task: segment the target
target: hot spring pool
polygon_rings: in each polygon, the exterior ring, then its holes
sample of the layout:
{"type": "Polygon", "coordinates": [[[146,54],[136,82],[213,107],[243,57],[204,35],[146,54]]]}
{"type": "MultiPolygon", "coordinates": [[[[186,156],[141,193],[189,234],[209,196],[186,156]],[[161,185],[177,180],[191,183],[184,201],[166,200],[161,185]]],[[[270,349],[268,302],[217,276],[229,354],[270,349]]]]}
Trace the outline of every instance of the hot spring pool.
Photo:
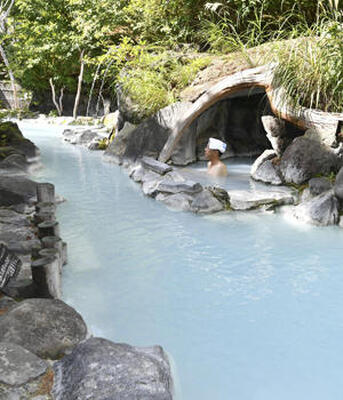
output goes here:
{"type": "MultiPolygon", "coordinates": [[[[160,343],[173,359],[177,400],[341,400],[343,389],[343,278],[342,251],[343,229],[337,227],[321,228],[293,224],[278,214],[232,213],[202,216],[168,210],[165,206],[143,195],[138,185],[129,179],[125,171],[115,165],[103,163],[101,154],[63,143],[58,134],[64,128],[23,123],[19,124],[26,136],[33,140],[41,150],[44,168],[37,173],[35,179],[53,181],[57,192],[67,198],[67,202],[58,207],[58,214],[63,238],[69,244],[69,263],[65,268],[63,278],[64,299],[81,313],[94,334],[116,341],[145,346],[160,343]]],[[[230,181],[234,188],[243,189],[251,185],[248,179],[249,164],[236,160],[232,166],[236,178],[230,181]]]]}

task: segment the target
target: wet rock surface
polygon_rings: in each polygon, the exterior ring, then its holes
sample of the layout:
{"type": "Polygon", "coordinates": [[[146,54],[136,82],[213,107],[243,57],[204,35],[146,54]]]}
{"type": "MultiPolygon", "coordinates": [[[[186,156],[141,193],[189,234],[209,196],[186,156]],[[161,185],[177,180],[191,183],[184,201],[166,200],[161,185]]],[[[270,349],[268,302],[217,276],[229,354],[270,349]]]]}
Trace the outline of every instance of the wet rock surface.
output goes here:
{"type": "Polygon", "coordinates": [[[142,157],[141,162],[142,166],[152,171],[161,175],[163,175],[172,170],[172,169],[173,168],[166,164],[154,159],[150,157],[142,157]]]}
{"type": "Polygon", "coordinates": [[[169,364],[162,348],[157,346],[150,348],[139,348],[123,344],[117,344],[101,338],[92,338],[75,347],[72,352],[54,365],[55,377],[53,392],[56,400],[126,400],[136,399],[145,400],[172,400],[172,383],[169,364]]]}
{"type": "Polygon", "coordinates": [[[334,194],[332,190],[327,191],[321,194],[301,203],[293,209],[293,214],[295,217],[303,222],[316,225],[320,225],[324,226],[337,224],[339,221],[339,206],[338,201],[334,194]]]}
{"type": "Polygon", "coordinates": [[[278,164],[274,162],[274,161],[277,156],[276,152],[273,150],[265,150],[255,161],[251,168],[251,176],[254,180],[275,185],[280,185],[283,183],[280,171],[280,168],[278,164]]]}
{"type": "Polygon", "coordinates": [[[191,211],[202,214],[209,214],[218,212],[224,210],[224,206],[213,194],[210,190],[205,189],[194,195],[193,199],[191,203],[191,211]]]}
{"type": "Polygon", "coordinates": [[[234,190],[228,192],[230,197],[230,204],[232,209],[241,211],[253,209],[257,208],[264,205],[272,205],[277,206],[293,204],[295,200],[294,196],[291,192],[287,190],[278,192],[258,191],[250,192],[248,191],[234,190]]]}
{"type": "Polygon", "coordinates": [[[72,308],[60,300],[46,299],[29,299],[22,302],[13,308],[0,318],[0,337],[2,341],[8,341],[22,346],[40,357],[55,359],[59,357],[86,337],[87,329],[82,317],[72,308]]]}

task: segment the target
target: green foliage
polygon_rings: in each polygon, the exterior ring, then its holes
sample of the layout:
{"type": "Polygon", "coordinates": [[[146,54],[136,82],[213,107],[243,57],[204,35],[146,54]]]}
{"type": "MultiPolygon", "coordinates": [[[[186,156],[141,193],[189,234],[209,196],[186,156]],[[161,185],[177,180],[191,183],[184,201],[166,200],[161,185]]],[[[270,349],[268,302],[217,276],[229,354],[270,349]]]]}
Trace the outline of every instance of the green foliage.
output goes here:
{"type": "Polygon", "coordinates": [[[343,98],[343,23],[341,14],[335,14],[334,17],[327,17],[322,19],[316,24],[303,30],[301,40],[290,40],[287,46],[282,46],[278,43],[275,43],[270,54],[273,54],[272,60],[270,56],[266,58],[266,61],[278,61],[276,72],[273,84],[285,88],[289,100],[293,101],[294,106],[304,106],[310,108],[315,108],[330,112],[342,112],[343,98]]]}
{"type": "Polygon", "coordinates": [[[115,52],[110,53],[105,57],[113,61],[113,72],[117,71],[121,71],[119,75],[115,79],[114,83],[120,83],[124,91],[136,106],[137,119],[139,120],[148,116],[160,109],[176,101],[181,90],[193,80],[199,70],[205,67],[211,62],[211,58],[205,56],[193,55],[178,53],[166,50],[162,47],[148,45],[144,42],[134,44],[125,38],[120,46],[116,48],[115,52]]]}
{"type": "Polygon", "coordinates": [[[98,149],[101,150],[106,150],[108,146],[108,139],[106,138],[102,139],[98,142],[98,149]]]}
{"type": "Polygon", "coordinates": [[[194,79],[198,71],[208,65],[211,59],[201,52],[224,53],[240,51],[251,66],[255,65],[247,50],[267,42],[273,42],[272,52],[263,61],[279,61],[275,84],[285,85],[288,95],[295,99],[295,104],[321,108],[330,111],[341,110],[343,92],[342,59],[343,50],[341,12],[343,0],[296,0],[223,0],[217,1],[193,0],[16,0],[6,33],[1,38],[16,76],[24,88],[39,91],[50,90],[49,81],[52,77],[57,93],[63,86],[67,93],[75,93],[80,66],[80,54],[84,51],[85,67],[83,87],[88,92],[95,73],[99,67],[98,79],[104,79],[104,90],[107,96],[115,91],[118,82],[137,106],[141,117],[150,115],[158,109],[178,99],[180,91],[194,79]],[[280,40],[291,39],[290,46],[280,45],[280,40]],[[293,40],[303,35],[307,40],[293,40]]]}

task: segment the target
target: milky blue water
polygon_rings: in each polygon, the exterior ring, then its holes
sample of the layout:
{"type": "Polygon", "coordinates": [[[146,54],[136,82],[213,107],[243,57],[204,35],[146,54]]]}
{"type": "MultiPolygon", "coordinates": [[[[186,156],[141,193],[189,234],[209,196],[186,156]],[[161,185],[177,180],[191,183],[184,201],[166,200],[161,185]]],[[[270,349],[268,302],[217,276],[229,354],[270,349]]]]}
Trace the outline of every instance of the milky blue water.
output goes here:
{"type": "MultiPolygon", "coordinates": [[[[173,359],[178,400],[341,400],[343,395],[343,278],[342,251],[343,228],[322,228],[296,225],[278,214],[234,213],[203,216],[171,211],[161,204],[143,195],[138,185],[131,181],[120,167],[102,162],[101,154],[63,143],[56,133],[60,128],[34,126],[21,123],[22,130],[40,147],[44,169],[37,174],[37,179],[54,182],[58,193],[67,198],[67,202],[59,206],[58,215],[64,240],[68,241],[70,263],[64,268],[63,283],[64,299],[82,314],[93,333],[113,340],[142,346],[161,344],[173,359]]],[[[233,164],[239,188],[250,185],[247,176],[248,164],[240,161],[233,164]]]]}

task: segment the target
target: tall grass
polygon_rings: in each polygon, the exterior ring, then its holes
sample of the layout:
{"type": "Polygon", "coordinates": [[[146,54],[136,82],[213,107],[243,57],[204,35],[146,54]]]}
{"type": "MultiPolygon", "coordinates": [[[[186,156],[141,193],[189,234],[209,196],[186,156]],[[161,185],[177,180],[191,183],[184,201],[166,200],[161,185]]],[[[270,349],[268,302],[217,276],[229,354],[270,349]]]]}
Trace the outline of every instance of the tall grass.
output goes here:
{"type": "Polygon", "coordinates": [[[269,0],[261,0],[258,7],[251,13],[243,28],[232,16],[231,9],[223,3],[212,3],[212,11],[219,22],[215,22],[213,18],[203,22],[203,34],[207,33],[207,44],[213,52],[225,52],[240,51],[251,66],[269,62],[278,63],[273,83],[275,87],[282,86],[295,106],[303,106],[333,112],[343,112],[343,14],[340,0],[318,0],[315,14],[309,22],[306,14],[300,12],[297,2],[287,11],[278,17],[268,14],[268,8],[269,0]],[[260,51],[251,51],[250,49],[257,46],[261,46],[260,51]]]}
{"type": "Polygon", "coordinates": [[[295,106],[303,106],[331,112],[343,112],[343,26],[341,13],[335,13],[334,15],[326,16],[319,19],[317,23],[306,29],[301,26],[301,36],[289,41],[285,44],[274,43],[269,54],[265,57],[265,61],[277,61],[277,66],[273,82],[273,86],[282,86],[295,106]]]}

